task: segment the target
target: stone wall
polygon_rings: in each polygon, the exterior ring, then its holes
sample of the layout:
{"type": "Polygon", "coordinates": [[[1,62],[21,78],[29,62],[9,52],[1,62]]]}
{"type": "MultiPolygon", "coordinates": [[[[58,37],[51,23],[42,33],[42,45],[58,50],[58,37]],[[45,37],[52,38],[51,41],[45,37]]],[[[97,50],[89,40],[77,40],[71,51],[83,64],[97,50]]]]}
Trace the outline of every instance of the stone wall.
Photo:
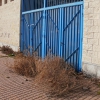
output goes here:
{"type": "Polygon", "coordinates": [[[0,46],[4,45],[8,45],[12,47],[13,49],[17,51],[19,48],[19,43],[20,43],[19,41],[20,37],[19,39],[20,34],[19,36],[20,30],[20,0],[7,0],[7,3],[5,4],[4,0],[2,0],[2,5],[0,7],[0,46]]]}
{"type": "Polygon", "coordinates": [[[86,71],[86,72],[97,76],[100,77],[98,70],[98,69],[100,65],[100,0],[85,0],[84,3],[85,3],[84,8],[84,34],[83,38],[84,36],[83,43],[83,70],[86,71]]]}

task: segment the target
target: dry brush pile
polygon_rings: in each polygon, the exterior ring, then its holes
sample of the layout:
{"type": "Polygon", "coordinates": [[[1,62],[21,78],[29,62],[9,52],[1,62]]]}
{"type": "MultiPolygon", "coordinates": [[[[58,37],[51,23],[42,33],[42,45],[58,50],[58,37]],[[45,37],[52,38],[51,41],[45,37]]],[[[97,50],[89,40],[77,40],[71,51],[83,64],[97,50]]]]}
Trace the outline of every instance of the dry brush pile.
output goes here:
{"type": "Polygon", "coordinates": [[[37,57],[35,53],[33,56],[30,56],[30,53],[29,55],[27,51],[27,57],[23,55],[23,54],[19,52],[15,52],[8,46],[4,46],[0,48],[3,53],[9,55],[14,54],[15,58],[14,67],[13,67],[16,72],[17,73],[24,76],[28,77],[32,77],[34,78],[36,83],[44,85],[48,87],[48,92],[55,96],[62,96],[70,91],[73,91],[77,84],[78,86],[82,85],[80,86],[85,86],[85,88],[89,85],[87,84],[89,81],[86,82],[86,79],[84,79],[84,75],[82,73],[80,74],[76,73],[74,69],[62,59],[58,57],[54,57],[48,56],[43,60],[37,57]]]}
{"type": "Polygon", "coordinates": [[[79,81],[78,79],[81,77],[78,75],[77,74],[73,68],[62,59],[58,57],[54,57],[48,56],[43,60],[37,57],[36,54],[33,54],[33,56],[30,56],[30,54],[28,52],[24,53],[28,55],[26,56],[25,57],[22,53],[16,52],[15,52],[8,46],[3,46],[2,48],[1,46],[1,51],[5,54],[9,55],[14,54],[15,58],[14,65],[14,67],[13,67],[16,72],[17,73],[21,75],[29,77],[33,77],[34,78],[36,83],[44,85],[47,85],[48,88],[49,86],[48,90],[51,94],[60,96],[64,94],[65,93],[69,92],[70,90],[74,90],[73,89],[76,85],[77,83],[78,85],[79,81]]]}
{"type": "Polygon", "coordinates": [[[16,57],[15,59],[14,68],[16,72],[22,75],[24,75],[28,77],[33,77],[35,78],[35,82],[39,83],[40,84],[48,85],[49,92],[53,91],[52,92],[52,94],[59,95],[63,95],[64,93],[69,91],[73,89],[75,86],[77,82],[76,75],[76,73],[74,69],[62,59],[58,57],[52,57],[54,58],[48,57],[47,57],[43,60],[40,59],[34,56],[30,57],[30,56],[26,57],[16,57]]]}

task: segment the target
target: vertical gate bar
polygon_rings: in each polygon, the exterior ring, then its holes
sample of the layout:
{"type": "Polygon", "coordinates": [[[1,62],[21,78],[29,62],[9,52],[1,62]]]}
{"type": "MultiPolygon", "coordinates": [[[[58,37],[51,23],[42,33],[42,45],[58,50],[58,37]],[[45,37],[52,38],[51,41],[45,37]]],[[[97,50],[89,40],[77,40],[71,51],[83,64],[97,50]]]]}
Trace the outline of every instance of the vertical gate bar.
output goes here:
{"type": "MultiPolygon", "coordinates": [[[[24,23],[24,31],[25,29],[24,34],[24,48],[26,54],[27,52],[26,50],[27,46],[27,40],[26,36],[29,30],[28,26],[24,23]]],[[[27,15],[26,14],[26,16],[27,16],[27,15]]],[[[25,16],[24,15],[24,17],[25,17],[25,16]]]]}
{"type": "MultiPolygon", "coordinates": [[[[55,45],[54,43],[55,48],[54,53],[55,51],[55,57],[57,55],[56,48],[56,42],[57,38],[56,31],[56,22],[55,18],[56,14],[56,9],[54,9],[54,20],[55,24],[54,31],[55,35],[54,40],[55,38],[55,45]]],[[[54,2],[54,4],[55,4],[55,3],[54,2]]]]}
{"type": "Polygon", "coordinates": [[[23,52],[24,48],[24,26],[25,28],[24,23],[24,15],[22,15],[22,27],[21,40],[21,49],[23,52]]]}
{"type": "MultiPolygon", "coordinates": [[[[48,35],[49,33],[48,38],[49,39],[48,42],[49,47],[49,51],[51,54],[51,49],[50,36],[50,19],[48,17],[48,35]]],[[[48,15],[50,15],[50,10],[48,10],[48,15]]],[[[49,2],[48,5],[49,7],[49,2]]]]}
{"type": "Polygon", "coordinates": [[[32,44],[33,40],[32,35],[32,25],[31,25],[33,22],[33,13],[31,13],[30,16],[30,53],[32,56],[32,51],[33,47],[32,44]]]}
{"type": "Polygon", "coordinates": [[[35,26],[36,28],[35,23],[36,23],[35,16],[35,12],[34,14],[34,19],[33,17],[34,22],[33,33],[33,45],[35,51],[35,26]]]}
{"type": "MultiPolygon", "coordinates": [[[[70,57],[70,39],[71,29],[71,25],[69,23],[68,31],[69,31],[68,34],[68,51],[70,57]]],[[[69,7],[69,21],[70,23],[71,17],[71,7],[69,7]]],[[[70,60],[69,58],[69,62],[70,64],[70,60]]]]}
{"type": "MultiPolygon", "coordinates": [[[[74,49],[73,46],[74,46],[74,43],[73,40],[75,40],[73,39],[73,33],[74,33],[74,20],[72,21],[72,52],[74,52],[74,49]]],[[[74,17],[74,14],[73,13],[74,13],[74,6],[72,6],[72,19],[74,17]]],[[[74,64],[73,57],[74,57],[74,53],[72,57],[72,65],[74,64]]],[[[75,19],[75,18],[74,18],[75,19]]]]}
{"type": "MultiPolygon", "coordinates": [[[[37,31],[38,25],[37,23],[36,31],[35,35],[36,33],[36,49],[38,45],[38,38],[37,31]]],[[[38,20],[38,12],[36,12],[36,23],[38,20]]],[[[37,1],[36,2],[37,4],[37,1]]],[[[36,6],[37,8],[37,5],[36,6]]],[[[36,52],[37,52],[37,51],[36,50],[36,52]]]]}
{"type": "MultiPolygon", "coordinates": [[[[48,13],[48,9],[47,11],[47,31],[46,29],[47,36],[45,37],[47,37],[46,41],[47,43],[46,42],[47,48],[47,49],[50,55],[49,44],[49,22],[48,13]]],[[[48,2],[47,5],[48,7],[48,2]]]]}
{"type": "MultiPolygon", "coordinates": [[[[24,42],[23,40],[24,46],[24,51],[26,49],[25,46],[26,43],[25,38],[26,33],[27,29],[26,25],[25,24],[24,22],[24,38],[23,36],[24,40],[23,38],[24,42]]],[[[24,17],[25,19],[25,14],[24,17]]]]}
{"type": "MultiPolygon", "coordinates": [[[[76,28],[76,47],[78,48],[79,44],[78,46],[78,26],[79,14],[77,16],[76,23],[77,27],[76,28]]],[[[76,71],[78,71],[78,50],[76,52],[76,71]]],[[[78,5],[76,8],[76,12],[78,12],[78,5]]]]}
{"type": "MultiPolygon", "coordinates": [[[[67,44],[66,46],[67,42],[67,27],[65,32],[64,30],[64,34],[63,32],[64,36],[64,44],[65,44],[63,49],[64,49],[65,54],[62,55],[65,56],[64,59],[68,58],[67,57],[67,52],[66,48],[67,44]]],[[[64,27],[66,27],[67,21],[67,6],[64,11],[65,13],[64,18],[65,20],[64,27]]]]}
{"type": "MultiPolygon", "coordinates": [[[[54,33],[55,29],[54,24],[53,25],[53,31],[52,29],[53,33],[52,31],[53,35],[53,38],[52,36],[53,42],[53,54],[55,57],[55,50],[54,52],[55,48],[55,38],[54,40],[55,36],[55,31],[54,33]]],[[[52,16],[54,21],[54,8],[52,11],[52,16]]]]}
{"type": "MultiPolygon", "coordinates": [[[[56,45],[55,47],[56,41],[56,31],[55,33],[56,27],[54,25],[53,29],[54,39],[54,54],[56,57],[56,51],[55,53],[56,47],[55,49],[56,45]]],[[[53,18],[56,26],[55,17],[55,8],[53,11],[53,18]]]]}
{"type": "MultiPolygon", "coordinates": [[[[80,42],[80,38],[79,35],[80,37],[79,29],[80,25],[79,27],[80,16],[80,12],[77,16],[77,47],[80,47],[79,42],[80,42]]],[[[77,66],[76,70],[78,73],[79,63],[79,50],[77,50],[77,66]]],[[[79,6],[78,4],[77,11],[81,10],[79,8],[79,6]]]]}
{"type": "MultiPolygon", "coordinates": [[[[37,41],[38,39],[37,43],[37,47],[39,44],[39,30],[38,32],[39,28],[39,24],[37,24],[37,41]]],[[[37,20],[39,20],[39,12],[37,12],[37,20]]],[[[39,46],[37,49],[37,56],[39,53],[39,46]]]]}
{"type": "MultiPolygon", "coordinates": [[[[53,52],[52,49],[52,24],[50,20],[50,40],[51,52],[53,52]]],[[[52,10],[50,10],[50,13],[52,19],[52,10]]]]}
{"type": "MultiPolygon", "coordinates": [[[[46,40],[48,35],[47,30],[47,11],[45,11],[45,54],[46,56],[48,51],[47,50],[47,40],[46,40]]],[[[47,2],[46,3],[47,5],[47,2]]]]}
{"type": "MultiPolygon", "coordinates": [[[[66,58],[67,58],[69,54],[68,53],[68,37],[69,33],[68,35],[69,31],[67,27],[66,32],[67,30],[67,34],[66,37],[67,35],[66,44],[66,51],[67,49],[66,58]]],[[[67,20],[66,25],[68,25],[69,16],[68,15],[69,11],[69,7],[67,7],[66,12],[67,20]]]]}
{"type": "MultiPolygon", "coordinates": [[[[55,38],[55,46],[54,44],[55,48],[55,51],[54,49],[55,55],[56,57],[57,55],[56,47],[57,43],[56,45],[57,38],[56,27],[56,17],[55,19],[56,13],[56,9],[54,9],[54,16],[55,26],[54,30],[55,36],[54,40],[55,38]]],[[[54,2],[54,4],[55,4],[55,3],[54,2]]]]}
{"type": "MultiPolygon", "coordinates": [[[[74,28],[73,31],[74,32],[73,35],[73,50],[75,50],[76,49],[75,44],[75,25],[76,19],[75,17],[73,24],[74,25],[73,28],[74,28]]],[[[76,6],[74,6],[73,9],[73,16],[75,16],[76,10],[76,6]]],[[[73,57],[73,62],[74,66],[76,66],[75,63],[75,55],[77,54],[74,54],[73,57]]]]}
{"type": "Polygon", "coordinates": [[[30,36],[29,38],[30,28],[30,24],[29,20],[30,14],[27,14],[28,25],[26,35],[25,39],[26,38],[25,40],[27,40],[26,44],[26,48],[28,51],[29,53],[29,40],[30,36]]]}
{"type": "MultiPolygon", "coordinates": [[[[58,25],[59,16],[58,11],[59,13],[59,9],[56,9],[56,19],[57,31],[57,45],[56,46],[57,50],[56,48],[57,52],[57,57],[59,54],[59,23],[58,25]]],[[[56,2],[57,4],[57,1],[56,2]]]]}
{"type": "MultiPolygon", "coordinates": [[[[41,20],[39,25],[40,27],[40,35],[39,33],[40,37],[39,35],[40,39],[40,44],[42,41],[42,31],[41,33],[42,29],[41,23],[43,21],[41,20]]],[[[41,54],[42,48],[41,44],[40,46],[40,52],[39,50],[40,54],[40,57],[42,57],[42,52],[41,54]]],[[[41,10],[39,17],[43,16],[42,15],[42,12],[41,10]]]]}
{"type": "MultiPolygon", "coordinates": [[[[57,46],[58,48],[57,43],[57,39],[58,41],[57,34],[57,29],[58,27],[55,28],[56,39],[55,44],[55,48],[56,56],[58,55],[57,48],[58,50],[57,46]]],[[[57,9],[55,9],[55,23],[57,27],[57,19],[56,21],[57,17],[57,12],[56,14],[57,9]]]]}
{"type": "MultiPolygon", "coordinates": [[[[53,24],[52,22],[52,30],[51,28],[52,32],[51,38],[52,40],[51,39],[52,45],[52,53],[54,56],[54,51],[53,44],[54,42],[53,37],[54,39],[53,34],[53,27],[54,29],[53,24]]],[[[53,20],[53,10],[51,10],[51,16],[53,20]]],[[[51,4],[52,6],[52,1],[51,4]]]]}
{"type": "MultiPolygon", "coordinates": [[[[53,56],[54,54],[54,26],[53,25],[55,24],[52,24],[52,44],[53,56]]],[[[54,18],[53,12],[53,8],[52,11],[52,18],[54,21],[53,17],[54,18]]],[[[53,5],[53,2],[52,3],[53,5]]]]}
{"type": "MultiPolygon", "coordinates": [[[[41,35],[42,31],[41,33],[42,28],[41,24],[42,20],[41,18],[39,25],[39,29],[40,27],[39,32],[40,30],[39,36],[40,34],[39,38],[40,36],[39,40],[40,38],[40,44],[42,41],[42,33],[41,35]]],[[[41,55],[42,53],[41,54],[42,49],[42,45],[40,45],[40,50],[39,53],[41,58],[43,56],[41,55]]],[[[42,10],[39,15],[40,18],[42,15],[42,10]]]]}
{"type": "MultiPolygon", "coordinates": [[[[75,27],[76,25],[75,30],[75,49],[77,49],[77,15],[75,21],[75,27]]],[[[77,67],[77,52],[76,50],[75,57],[75,67],[77,67]]],[[[75,8],[75,15],[77,12],[77,5],[75,8]]]]}
{"type": "Polygon", "coordinates": [[[79,66],[78,71],[79,73],[82,69],[82,50],[83,38],[83,5],[81,5],[80,10],[81,8],[81,11],[80,18],[81,16],[80,21],[81,25],[80,26],[80,41],[79,44],[80,42],[79,47],[80,47],[79,50],[79,66]]]}
{"type": "MultiPolygon", "coordinates": [[[[46,28],[45,23],[45,16],[46,18],[45,13],[45,9],[43,12],[43,23],[42,36],[42,59],[46,58],[45,57],[45,48],[46,44],[45,46],[46,43],[45,38],[46,40],[46,35],[45,28],[46,30],[45,26],[46,28]]],[[[46,6],[46,0],[44,0],[44,9],[46,6]]]]}
{"type": "Polygon", "coordinates": [[[61,14],[62,10],[61,7],[59,11],[60,13],[59,12],[60,16],[59,14],[60,21],[59,26],[60,24],[59,29],[59,55],[61,58],[61,39],[62,33],[61,35],[62,29],[62,24],[61,26],[62,20],[62,12],[61,14]]]}
{"type": "MultiPolygon", "coordinates": [[[[49,30],[49,44],[51,51],[52,54],[52,42],[51,41],[52,37],[51,39],[52,33],[52,24],[49,18],[50,23],[49,26],[50,27],[49,30]]],[[[51,15],[51,10],[49,10],[49,15],[51,15]]]]}
{"type": "MultiPolygon", "coordinates": [[[[39,23],[37,26],[37,33],[38,39],[37,37],[38,41],[38,45],[37,43],[38,46],[40,42],[39,41],[39,23]]],[[[39,13],[41,12],[38,12],[37,18],[39,21],[39,13]]],[[[39,57],[39,46],[37,51],[38,55],[39,57]]]]}
{"type": "MultiPolygon", "coordinates": [[[[72,23],[72,52],[74,52],[74,25],[75,17],[72,23]]],[[[74,55],[73,53],[72,59],[72,63],[74,66],[74,55]]],[[[74,18],[74,6],[72,8],[73,10],[72,15],[74,18]]]]}
{"type": "MultiPolygon", "coordinates": [[[[33,32],[34,38],[34,51],[36,47],[36,29],[34,27],[34,34],[33,32]]],[[[34,24],[36,25],[36,11],[34,14],[34,24]]],[[[37,26],[35,26],[35,27],[36,27],[37,26]]]]}
{"type": "Polygon", "coordinates": [[[27,30],[25,32],[25,43],[27,54],[28,52],[28,51],[29,47],[28,49],[29,43],[29,35],[28,35],[30,30],[30,26],[29,23],[30,25],[29,20],[29,14],[26,14],[26,19],[28,23],[28,27],[26,28],[27,30]]]}
{"type": "Polygon", "coordinates": [[[59,23],[58,25],[59,21],[59,9],[57,9],[57,14],[56,12],[57,16],[56,14],[57,20],[57,28],[58,26],[57,33],[57,39],[58,37],[57,46],[58,46],[57,51],[58,52],[57,55],[59,55],[59,23]]]}
{"type": "MultiPolygon", "coordinates": [[[[79,27],[80,15],[80,11],[79,14],[77,16],[77,49],[79,46],[79,41],[80,43],[79,38],[80,38],[79,35],[80,37],[79,29],[80,25],[79,27]]],[[[76,70],[78,73],[79,63],[79,50],[77,50],[77,65],[76,70]]],[[[77,12],[80,10],[78,5],[77,8],[77,12]]]]}
{"type": "MultiPolygon", "coordinates": [[[[52,53],[53,55],[53,26],[51,22],[52,27],[51,25],[52,29],[51,27],[51,43],[52,53]]],[[[51,11],[51,19],[52,17],[52,9],[51,11]]],[[[51,4],[52,6],[52,3],[51,4]]]]}
{"type": "MultiPolygon", "coordinates": [[[[40,42],[40,38],[39,29],[39,24],[37,24],[37,39],[38,41],[37,46],[38,46],[40,42]]],[[[35,47],[37,48],[36,54],[39,56],[40,56],[39,53],[39,47],[35,47]]],[[[37,16],[37,20],[39,20],[39,13],[41,12],[36,12],[38,13],[37,16]]]]}
{"type": "MultiPolygon", "coordinates": [[[[70,55],[72,52],[72,29],[73,31],[72,27],[73,29],[72,25],[73,21],[71,23],[70,29],[71,27],[70,31],[71,29],[70,34],[70,55]]],[[[72,15],[73,11],[73,7],[72,6],[70,11],[71,13],[71,21],[73,17],[72,15]]],[[[72,64],[72,55],[70,58],[70,64],[72,64]]]]}
{"type": "MultiPolygon", "coordinates": [[[[39,21],[38,28],[38,43],[40,44],[40,23],[39,21]]],[[[40,46],[38,48],[38,55],[40,58],[40,46]]],[[[40,17],[40,12],[38,12],[38,20],[40,17]]]]}
{"type": "Polygon", "coordinates": [[[20,51],[22,52],[24,48],[23,47],[23,40],[24,28],[24,15],[22,15],[22,11],[24,11],[24,9],[23,0],[22,0],[21,5],[22,5],[21,12],[21,23],[20,28],[21,26],[20,33],[20,51]]]}
{"type": "MultiPolygon", "coordinates": [[[[69,31],[69,26],[68,24],[67,33],[67,40],[68,38],[67,43],[67,58],[69,55],[69,33],[70,29],[69,31]]],[[[70,15],[69,17],[70,13],[70,7],[67,7],[67,24],[69,23],[70,17],[69,19],[70,15]]],[[[67,60],[67,62],[68,62],[68,61],[67,60]]]]}
{"type": "MultiPolygon", "coordinates": [[[[64,33],[65,37],[64,35],[65,41],[65,49],[64,47],[65,51],[64,49],[65,53],[66,54],[62,54],[65,56],[65,60],[67,57],[67,45],[68,41],[67,43],[68,38],[67,40],[68,36],[68,32],[66,31],[68,30],[67,27],[65,32],[64,30],[64,33]]],[[[64,14],[65,18],[65,23],[64,27],[66,27],[68,22],[67,17],[67,6],[65,9],[65,16],[64,14]]]]}
{"type": "MultiPolygon", "coordinates": [[[[77,14],[76,21],[76,48],[78,48],[78,46],[77,43],[78,45],[77,38],[77,29],[78,25],[77,24],[78,20],[78,16],[77,14]]],[[[77,62],[77,58],[78,52],[76,50],[76,68],[75,68],[77,71],[77,66],[78,66],[77,62]]],[[[76,8],[76,14],[78,10],[78,9],[77,5],[76,8]]]]}
{"type": "Polygon", "coordinates": [[[62,56],[63,49],[64,43],[63,39],[64,40],[63,36],[64,34],[63,29],[65,21],[64,20],[64,8],[61,8],[61,12],[62,16],[61,21],[62,21],[61,26],[62,24],[61,31],[61,44],[62,42],[61,49],[61,58],[62,56]]]}

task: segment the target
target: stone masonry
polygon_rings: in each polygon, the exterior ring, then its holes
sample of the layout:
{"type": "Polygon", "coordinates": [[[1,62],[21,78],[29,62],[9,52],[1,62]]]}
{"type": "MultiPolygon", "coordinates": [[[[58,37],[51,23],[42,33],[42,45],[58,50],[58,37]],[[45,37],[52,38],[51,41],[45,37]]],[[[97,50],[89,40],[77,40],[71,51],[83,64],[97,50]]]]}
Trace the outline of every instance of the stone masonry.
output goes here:
{"type": "Polygon", "coordinates": [[[20,37],[19,39],[20,34],[19,36],[20,30],[20,0],[7,0],[7,4],[5,1],[5,0],[0,0],[1,1],[2,1],[2,5],[0,7],[0,46],[4,45],[8,45],[11,46],[16,52],[19,48],[19,43],[20,43],[19,41],[20,37]]]}
{"type": "Polygon", "coordinates": [[[99,68],[100,64],[100,0],[85,0],[84,9],[84,29],[83,38],[84,36],[83,43],[83,70],[88,73],[91,74],[95,75],[99,77],[100,77],[100,66],[99,68]]]}

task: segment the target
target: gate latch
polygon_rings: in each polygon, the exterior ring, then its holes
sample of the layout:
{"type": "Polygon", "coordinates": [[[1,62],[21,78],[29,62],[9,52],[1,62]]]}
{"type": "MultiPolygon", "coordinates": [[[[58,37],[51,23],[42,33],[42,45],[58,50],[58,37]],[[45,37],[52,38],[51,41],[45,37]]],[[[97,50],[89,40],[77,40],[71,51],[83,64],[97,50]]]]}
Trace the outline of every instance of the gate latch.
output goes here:
{"type": "Polygon", "coordinates": [[[34,26],[34,24],[32,24],[29,26],[34,26]]]}

